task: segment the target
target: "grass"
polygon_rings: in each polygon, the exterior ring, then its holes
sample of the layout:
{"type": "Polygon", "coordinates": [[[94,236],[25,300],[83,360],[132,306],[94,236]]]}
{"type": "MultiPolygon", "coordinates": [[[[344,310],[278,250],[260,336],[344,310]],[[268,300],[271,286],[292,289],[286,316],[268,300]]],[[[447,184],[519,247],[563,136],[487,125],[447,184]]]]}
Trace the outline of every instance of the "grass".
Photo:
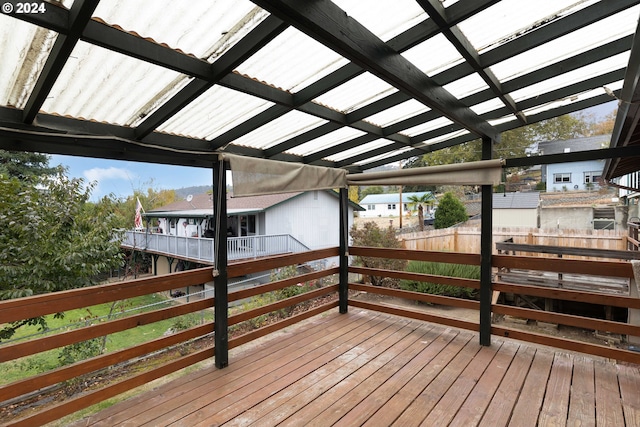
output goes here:
{"type": "MultiPolygon", "coordinates": [[[[174,302],[157,293],[117,302],[115,305],[108,303],[65,312],[63,318],[58,318],[53,315],[46,316],[48,329],[44,331],[38,330],[38,326],[25,326],[18,331],[11,341],[0,343],[0,351],[3,344],[7,344],[54,334],[105,321],[111,311],[111,318],[119,318],[166,307],[174,302]]],[[[202,320],[210,322],[213,318],[213,313],[210,309],[201,313],[194,313],[146,325],[142,325],[128,330],[109,335],[106,340],[105,353],[115,351],[158,338],[171,328],[183,328],[195,325],[202,320]]],[[[0,384],[5,384],[45,372],[60,366],[59,358],[62,347],[0,364],[0,384]]]]}

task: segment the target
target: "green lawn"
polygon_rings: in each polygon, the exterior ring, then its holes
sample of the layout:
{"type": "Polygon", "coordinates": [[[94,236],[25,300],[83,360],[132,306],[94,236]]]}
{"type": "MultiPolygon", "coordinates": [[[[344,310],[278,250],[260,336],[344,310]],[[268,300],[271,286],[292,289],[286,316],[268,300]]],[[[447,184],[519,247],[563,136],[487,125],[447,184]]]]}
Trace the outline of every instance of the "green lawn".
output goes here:
{"type": "MultiPolygon", "coordinates": [[[[21,328],[12,339],[29,339],[62,332],[106,320],[110,312],[113,319],[137,314],[141,312],[161,309],[175,303],[158,294],[153,294],[117,302],[112,311],[112,303],[104,304],[65,312],[63,318],[56,318],[52,315],[46,316],[48,331],[39,331],[37,326],[28,326],[21,328]]],[[[138,327],[107,336],[105,352],[111,352],[155,339],[162,336],[166,331],[179,322],[183,325],[193,326],[202,320],[209,321],[213,320],[213,313],[210,309],[200,313],[194,313],[138,327]]],[[[60,366],[59,357],[63,349],[56,349],[0,364],[0,384],[5,384],[50,370],[60,366]]],[[[95,345],[102,346],[101,338],[95,345]]]]}

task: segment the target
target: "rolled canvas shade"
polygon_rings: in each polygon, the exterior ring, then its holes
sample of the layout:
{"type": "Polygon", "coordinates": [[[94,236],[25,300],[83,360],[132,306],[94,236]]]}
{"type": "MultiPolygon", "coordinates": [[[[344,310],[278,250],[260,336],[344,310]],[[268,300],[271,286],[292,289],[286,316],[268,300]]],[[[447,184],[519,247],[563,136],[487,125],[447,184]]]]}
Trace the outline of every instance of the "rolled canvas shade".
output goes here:
{"type": "Polygon", "coordinates": [[[231,167],[234,196],[246,196],[304,191],[325,189],[346,188],[346,170],[308,165],[296,163],[254,158],[229,154],[223,154],[223,159],[229,161],[231,167]]]}
{"type": "Polygon", "coordinates": [[[439,184],[462,185],[496,185],[501,182],[502,168],[505,162],[501,159],[481,161],[435,166],[394,170],[389,171],[355,174],[347,174],[347,185],[434,185],[439,184]]]}
{"type": "Polygon", "coordinates": [[[347,174],[346,170],[308,165],[297,163],[261,159],[230,154],[222,154],[223,159],[230,162],[234,192],[234,196],[246,196],[306,191],[324,189],[345,188],[349,185],[359,186],[370,185],[431,185],[440,184],[463,185],[495,185],[501,183],[502,167],[505,162],[501,159],[480,161],[437,166],[355,174],[347,174]]]}

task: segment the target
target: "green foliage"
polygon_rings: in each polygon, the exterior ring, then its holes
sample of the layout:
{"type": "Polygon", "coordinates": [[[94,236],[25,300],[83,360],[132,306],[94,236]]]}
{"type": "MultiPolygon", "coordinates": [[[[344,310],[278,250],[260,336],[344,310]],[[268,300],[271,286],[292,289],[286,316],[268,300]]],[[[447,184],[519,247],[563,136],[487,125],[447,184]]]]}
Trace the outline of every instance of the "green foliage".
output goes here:
{"type": "Polygon", "coordinates": [[[58,360],[61,367],[70,364],[100,355],[102,351],[102,342],[98,337],[90,340],[79,342],[63,347],[58,356],[58,360]]]}
{"type": "Polygon", "coordinates": [[[362,189],[361,188],[360,195],[360,200],[364,199],[367,195],[372,194],[383,194],[384,190],[382,186],[369,186],[362,189]]]}
{"type": "MultiPolygon", "coordinates": [[[[351,229],[350,233],[354,247],[358,246],[388,248],[402,248],[402,244],[396,237],[395,230],[391,227],[382,230],[375,222],[365,222],[360,230],[355,224],[351,229]]],[[[371,257],[356,257],[356,263],[365,267],[374,268],[396,270],[404,270],[407,260],[371,257]]],[[[398,279],[374,276],[370,276],[371,283],[376,286],[397,287],[398,279]]]]}
{"type": "Polygon", "coordinates": [[[172,331],[180,331],[188,329],[200,323],[200,317],[195,313],[189,313],[189,314],[176,317],[171,326],[172,331]]]}
{"type": "Polygon", "coordinates": [[[149,186],[146,191],[140,190],[134,190],[133,195],[128,197],[124,200],[117,202],[114,207],[114,212],[117,218],[118,224],[118,228],[131,229],[134,225],[134,220],[137,201],[139,199],[142,206],[145,211],[155,209],[175,202],[179,199],[175,190],[155,190],[149,186]]]}
{"type": "Polygon", "coordinates": [[[434,228],[438,229],[450,227],[451,226],[467,220],[468,216],[465,207],[452,193],[448,192],[441,198],[435,213],[434,222],[434,228]]]}
{"type": "MultiPolygon", "coordinates": [[[[434,275],[474,279],[480,279],[480,267],[473,265],[418,261],[410,261],[407,267],[408,272],[434,275]]],[[[446,285],[430,282],[423,282],[412,280],[400,280],[400,288],[405,290],[440,295],[465,298],[471,298],[474,293],[474,289],[450,285],[446,285]]]]}
{"type": "MultiPolygon", "coordinates": [[[[106,198],[95,204],[88,203],[92,187],[85,188],[82,180],[68,178],[60,172],[55,178],[44,180],[38,185],[15,178],[0,178],[0,232],[0,300],[4,300],[93,285],[98,283],[99,274],[120,265],[121,259],[119,244],[114,233],[113,200],[106,198]]],[[[7,339],[20,324],[4,325],[0,339],[7,339]]]]}
{"type": "Polygon", "coordinates": [[[43,177],[55,175],[61,171],[60,167],[49,167],[48,163],[50,157],[44,154],[25,152],[0,150],[0,176],[7,178],[15,178],[24,181],[35,182],[39,180],[43,177]]]}

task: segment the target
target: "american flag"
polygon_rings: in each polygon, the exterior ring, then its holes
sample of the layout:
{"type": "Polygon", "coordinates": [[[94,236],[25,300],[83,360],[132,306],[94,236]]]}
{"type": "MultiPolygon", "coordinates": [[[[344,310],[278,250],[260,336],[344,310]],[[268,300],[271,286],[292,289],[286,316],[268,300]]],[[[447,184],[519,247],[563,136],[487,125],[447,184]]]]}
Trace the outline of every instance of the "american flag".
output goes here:
{"type": "Polygon", "coordinates": [[[139,229],[143,228],[142,219],[141,213],[144,212],[140,201],[139,198],[136,198],[137,202],[136,206],[135,215],[134,225],[136,229],[139,229]]]}

